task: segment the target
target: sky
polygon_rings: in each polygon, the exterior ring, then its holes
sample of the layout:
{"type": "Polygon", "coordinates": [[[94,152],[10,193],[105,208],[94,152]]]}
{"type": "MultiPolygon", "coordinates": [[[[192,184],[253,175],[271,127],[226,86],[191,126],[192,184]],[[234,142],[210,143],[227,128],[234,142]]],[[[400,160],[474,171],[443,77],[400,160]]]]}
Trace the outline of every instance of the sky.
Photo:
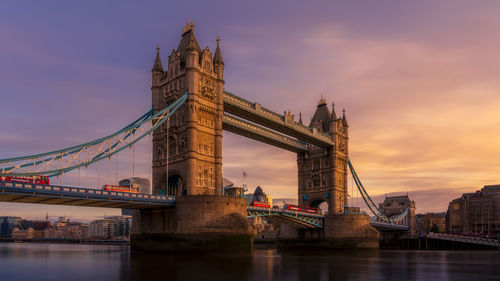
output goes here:
{"type": "MultiPolygon", "coordinates": [[[[0,148],[0,159],[39,153],[75,145],[110,134],[139,117],[151,107],[151,69],[158,44],[164,65],[172,49],[176,48],[187,16],[195,23],[195,34],[201,47],[215,48],[217,35],[221,36],[221,49],[225,64],[225,88],[240,96],[278,112],[289,110],[297,116],[300,111],[308,124],[322,93],[330,105],[333,100],[338,116],[344,107],[349,125],[349,156],[368,191],[379,203],[386,194],[407,194],[416,202],[417,212],[445,211],[450,201],[465,192],[472,192],[486,185],[500,183],[500,114],[500,36],[500,2],[495,1],[414,1],[142,1],[26,1],[5,1],[0,9],[0,148]]],[[[223,141],[224,176],[239,184],[247,184],[251,192],[258,185],[275,198],[297,196],[296,155],[225,131],[223,141]],[[244,170],[249,177],[241,177],[244,170]]],[[[119,213],[112,209],[0,203],[0,215],[17,215],[36,217],[67,215],[79,219],[119,213]]],[[[97,187],[108,181],[129,176],[129,154],[119,155],[110,180],[106,176],[106,162],[89,169],[90,182],[97,187]]],[[[136,177],[150,175],[150,142],[146,138],[136,149],[134,169],[136,177]]],[[[78,184],[78,176],[74,172],[63,179],[65,184],[78,184]]],[[[353,204],[362,205],[353,188],[353,204]]]]}

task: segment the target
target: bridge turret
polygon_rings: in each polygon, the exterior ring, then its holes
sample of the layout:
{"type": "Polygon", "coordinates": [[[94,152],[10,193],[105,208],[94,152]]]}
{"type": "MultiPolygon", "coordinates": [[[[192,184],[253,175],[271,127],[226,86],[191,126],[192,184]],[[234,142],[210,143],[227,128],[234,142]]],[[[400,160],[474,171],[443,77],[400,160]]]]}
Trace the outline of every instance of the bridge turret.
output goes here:
{"type": "Polygon", "coordinates": [[[332,111],[330,117],[330,131],[332,135],[333,137],[337,131],[337,124],[338,120],[334,108],[335,104],[332,100],[332,111]]]}
{"type": "Polygon", "coordinates": [[[342,120],[343,127],[347,128],[348,126],[349,128],[345,115],[345,109],[343,109],[343,113],[342,120]]]}
{"type": "Polygon", "coordinates": [[[152,106],[154,109],[155,113],[159,110],[161,109],[160,98],[160,90],[161,80],[164,74],[164,72],[161,61],[159,52],[160,50],[159,46],[157,46],[156,51],[156,57],[152,70],[152,106]]]}
{"type": "Polygon", "coordinates": [[[183,30],[182,38],[178,46],[177,51],[180,52],[181,57],[186,68],[198,68],[200,64],[200,58],[201,50],[197,41],[194,35],[194,23],[187,21],[186,25],[183,30]]]}
{"type": "Polygon", "coordinates": [[[224,64],[220,48],[220,38],[218,35],[216,40],[217,44],[217,45],[215,53],[213,60],[214,69],[215,73],[217,76],[217,78],[222,80],[225,78],[223,77],[224,71],[224,64]]]}

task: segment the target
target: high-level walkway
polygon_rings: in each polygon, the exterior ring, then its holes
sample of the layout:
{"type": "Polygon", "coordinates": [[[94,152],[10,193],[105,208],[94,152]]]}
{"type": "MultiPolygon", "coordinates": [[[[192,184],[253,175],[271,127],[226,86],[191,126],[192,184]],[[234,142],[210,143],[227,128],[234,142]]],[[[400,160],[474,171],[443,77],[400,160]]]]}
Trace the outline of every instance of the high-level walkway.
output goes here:
{"type": "MultiPolygon", "coordinates": [[[[330,147],[334,146],[334,142],[329,135],[319,131],[315,128],[311,128],[293,120],[292,116],[282,115],[265,108],[258,103],[253,103],[226,91],[224,93],[224,111],[255,123],[265,126],[274,130],[301,140],[302,146],[294,145],[297,150],[308,151],[305,142],[321,147],[330,147]]],[[[261,135],[259,140],[279,147],[297,152],[298,151],[288,148],[293,139],[288,137],[279,139],[283,146],[277,145],[280,142],[275,142],[275,137],[273,133],[268,135],[269,140],[266,141],[265,135],[261,135]]],[[[239,128],[246,131],[244,135],[253,139],[255,126],[247,126],[244,128],[239,128]]],[[[227,127],[227,130],[231,131],[231,127],[227,127]]]]}

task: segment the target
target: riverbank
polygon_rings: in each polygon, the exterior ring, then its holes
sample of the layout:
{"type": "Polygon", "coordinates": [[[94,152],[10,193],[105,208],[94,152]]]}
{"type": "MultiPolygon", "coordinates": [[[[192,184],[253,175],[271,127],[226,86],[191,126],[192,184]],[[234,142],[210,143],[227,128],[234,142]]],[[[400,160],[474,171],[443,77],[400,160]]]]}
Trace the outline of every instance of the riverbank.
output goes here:
{"type": "Polygon", "coordinates": [[[4,238],[0,238],[0,243],[40,243],[63,244],[75,244],[98,245],[129,245],[129,240],[90,240],[68,239],[20,239],[4,238]]]}

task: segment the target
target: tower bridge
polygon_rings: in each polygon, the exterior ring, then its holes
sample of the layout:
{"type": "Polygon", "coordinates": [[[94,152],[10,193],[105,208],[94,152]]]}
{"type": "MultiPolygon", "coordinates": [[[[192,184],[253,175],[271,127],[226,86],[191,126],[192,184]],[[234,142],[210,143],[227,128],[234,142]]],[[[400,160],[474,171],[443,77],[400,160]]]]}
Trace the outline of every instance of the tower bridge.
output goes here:
{"type": "Polygon", "coordinates": [[[16,184],[9,186],[0,179],[0,201],[90,206],[125,207],[134,209],[131,243],[133,249],[174,251],[198,248],[209,249],[248,249],[252,244],[253,230],[246,217],[259,216],[277,217],[296,226],[300,231],[321,230],[321,234],[316,238],[333,247],[378,247],[378,232],[369,225],[407,229],[400,224],[402,218],[387,218],[372,201],[356,174],[348,156],[348,125],[344,110],[338,118],[333,105],[329,110],[325,99],[321,98],[309,125],[305,125],[300,115],[298,122],[290,112],[280,114],[224,90],[224,65],[219,37],[213,55],[209,48],[201,49],[195,37],[193,23],[186,23],[178,47],[171,51],[164,69],[158,47],[152,70],[152,110],[126,127],[107,137],[65,149],[41,154],[0,160],[1,176],[11,175],[24,176],[36,175],[59,176],[76,169],[86,168],[93,163],[110,158],[152,133],[152,180],[153,196],[101,193],[88,189],[32,184],[16,184]],[[291,211],[248,207],[244,198],[223,196],[222,169],[222,130],[228,131],[278,147],[297,154],[299,205],[317,207],[323,202],[328,203],[328,215],[317,215],[291,211]],[[370,224],[367,214],[348,214],[348,192],[347,185],[348,167],[366,203],[375,216],[370,224]]]}

